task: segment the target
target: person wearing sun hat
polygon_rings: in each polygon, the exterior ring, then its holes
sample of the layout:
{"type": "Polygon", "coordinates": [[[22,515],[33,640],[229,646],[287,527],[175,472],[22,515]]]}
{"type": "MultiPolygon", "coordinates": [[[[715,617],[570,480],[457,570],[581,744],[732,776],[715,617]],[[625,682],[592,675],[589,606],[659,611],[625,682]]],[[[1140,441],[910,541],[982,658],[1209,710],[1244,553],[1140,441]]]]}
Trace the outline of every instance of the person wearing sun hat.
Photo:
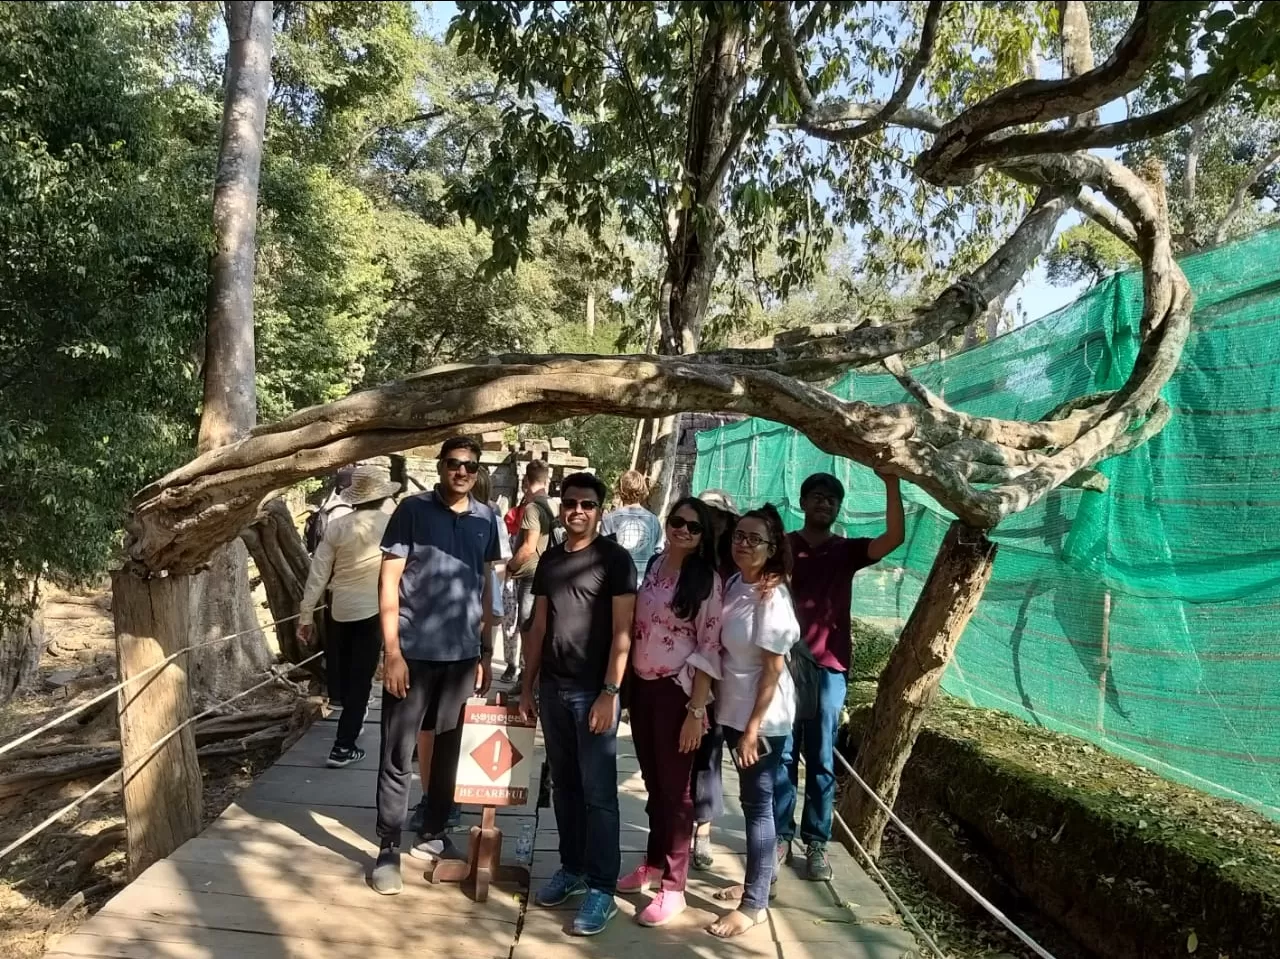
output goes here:
{"type": "Polygon", "coordinates": [[[352,511],[331,521],[314,554],[300,606],[298,633],[301,641],[310,642],[316,608],[327,587],[330,592],[330,612],[335,633],[328,652],[338,659],[338,667],[331,672],[341,688],[329,693],[343,704],[335,741],[326,765],[337,769],[357,763],[366,755],[356,742],[361,734],[382,645],[378,589],[382,555],[380,544],[390,517],[389,504],[399,488],[384,467],[365,463],[352,470],[350,483],[339,495],[352,511]]]}

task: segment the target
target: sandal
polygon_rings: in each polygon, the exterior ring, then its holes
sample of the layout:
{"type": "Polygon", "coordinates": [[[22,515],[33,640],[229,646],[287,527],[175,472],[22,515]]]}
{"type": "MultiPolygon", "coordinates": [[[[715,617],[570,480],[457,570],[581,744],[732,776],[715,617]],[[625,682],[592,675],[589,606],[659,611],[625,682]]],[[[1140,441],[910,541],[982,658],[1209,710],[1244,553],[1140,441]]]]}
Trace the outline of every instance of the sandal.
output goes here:
{"type": "Polygon", "coordinates": [[[767,921],[768,913],[766,909],[750,910],[741,908],[730,911],[708,927],[706,931],[720,939],[729,939],[738,937],[747,932],[752,928],[767,921]]]}

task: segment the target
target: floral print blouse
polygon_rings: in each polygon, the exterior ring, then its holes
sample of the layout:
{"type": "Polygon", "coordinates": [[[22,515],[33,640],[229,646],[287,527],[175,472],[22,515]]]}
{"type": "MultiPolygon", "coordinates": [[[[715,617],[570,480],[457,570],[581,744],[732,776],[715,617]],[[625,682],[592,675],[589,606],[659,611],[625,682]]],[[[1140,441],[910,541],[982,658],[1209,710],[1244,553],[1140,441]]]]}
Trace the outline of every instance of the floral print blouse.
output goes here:
{"type": "Polygon", "coordinates": [[[637,597],[633,635],[633,672],[642,679],[673,678],[687,694],[691,694],[695,670],[701,670],[717,680],[721,678],[721,621],[724,585],[718,574],[714,574],[711,594],[703,602],[696,617],[691,621],[678,617],[671,607],[679,575],[668,575],[663,572],[663,554],[658,554],[645,576],[637,597]]]}

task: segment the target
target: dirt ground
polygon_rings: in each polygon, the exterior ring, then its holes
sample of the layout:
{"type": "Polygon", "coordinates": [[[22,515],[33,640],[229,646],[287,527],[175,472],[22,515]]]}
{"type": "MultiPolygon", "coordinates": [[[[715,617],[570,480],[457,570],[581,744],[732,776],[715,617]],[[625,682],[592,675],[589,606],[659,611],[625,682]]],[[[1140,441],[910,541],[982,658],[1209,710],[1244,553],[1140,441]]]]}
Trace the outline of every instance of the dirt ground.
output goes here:
{"type": "MultiPolygon", "coordinates": [[[[56,938],[71,931],[126,883],[120,787],[114,783],[32,839],[0,864],[0,955],[8,959],[39,958],[56,938]]],[[[118,682],[109,593],[101,589],[73,594],[53,594],[45,610],[46,649],[37,681],[0,711],[0,743],[6,742],[118,682]]],[[[78,748],[98,744],[113,745],[117,737],[113,697],[14,751],[19,755],[33,747],[75,750],[64,755],[18,758],[0,757],[0,848],[9,843],[113,772],[109,751],[98,753],[105,760],[100,768],[85,771],[79,778],[17,794],[2,785],[12,775],[84,762],[96,753],[78,748]]],[[[211,822],[279,753],[279,745],[261,747],[239,756],[202,759],[205,823],[211,822]]],[[[298,697],[288,689],[268,687],[234,704],[244,710],[288,705],[298,697]]]]}

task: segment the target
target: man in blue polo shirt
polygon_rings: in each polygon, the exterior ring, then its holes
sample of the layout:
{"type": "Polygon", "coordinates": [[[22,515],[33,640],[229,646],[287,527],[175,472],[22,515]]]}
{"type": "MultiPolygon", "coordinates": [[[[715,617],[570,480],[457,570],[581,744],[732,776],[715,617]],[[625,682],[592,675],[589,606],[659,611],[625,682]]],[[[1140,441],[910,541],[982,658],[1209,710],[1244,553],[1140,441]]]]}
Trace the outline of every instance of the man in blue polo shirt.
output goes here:
{"type": "Polygon", "coordinates": [[[408,807],[413,751],[420,730],[435,731],[424,827],[409,854],[430,861],[458,856],[445,830],[453,799],[461,739],[463,706],[473,691],[484,693],[490,684],[492,648],[490,642],[491,578],[486,567],[500,559],[499,522],[493,510],[471,497],[479,467],[480,446],[468,437],[454,437],[443,444],[438,465],[440,481],[435,490],[403,499],[390,519],[382,543],[383,558],[379,587],[383,650],[382,740],[376,803],[380,853],[371,879],[374,890],[388,896],[402,891],[399,845],[408,807]]]}

